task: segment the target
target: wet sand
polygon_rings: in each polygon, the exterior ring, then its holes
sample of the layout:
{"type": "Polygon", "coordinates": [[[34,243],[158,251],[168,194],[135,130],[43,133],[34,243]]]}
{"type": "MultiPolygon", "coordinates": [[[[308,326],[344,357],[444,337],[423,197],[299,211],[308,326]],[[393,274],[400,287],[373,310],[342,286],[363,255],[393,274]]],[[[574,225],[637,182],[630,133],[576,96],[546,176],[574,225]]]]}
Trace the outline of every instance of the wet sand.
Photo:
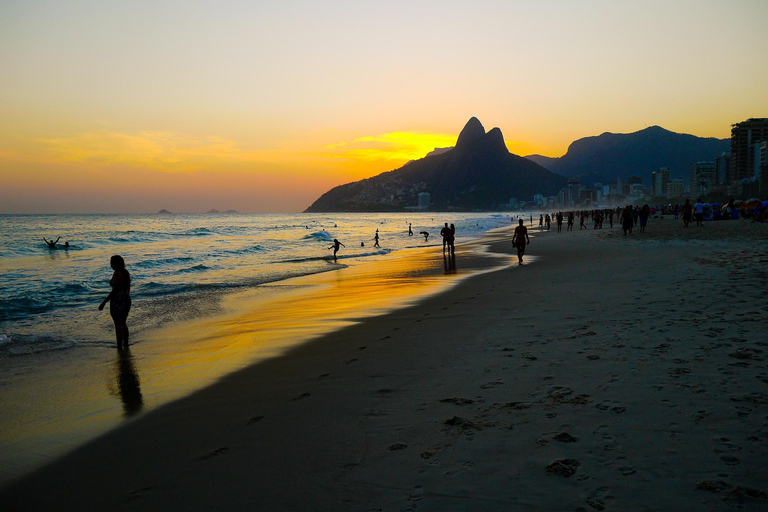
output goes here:
{"type": "MultiPolygon", "coordinates": [[[[479,275],[409,308],[370,318],[233,374],[192,395],[159,408],[91,442],[2,492],[0,499],[11,510],[570,510],[721,510],[736,506],[749,510],[768,510],[766,461],[768,457],[768,313],[764,305],[768,279],[768,227],[737,220],[684,229],[672,219],[651,219],[647,233],[623,237],[620,228],[543,234],[534,238],[527,252],[537,259],[525,265],[479,275]]],[[[494,251],[512,251],[510,242],[491,242],[494,251]]]]}

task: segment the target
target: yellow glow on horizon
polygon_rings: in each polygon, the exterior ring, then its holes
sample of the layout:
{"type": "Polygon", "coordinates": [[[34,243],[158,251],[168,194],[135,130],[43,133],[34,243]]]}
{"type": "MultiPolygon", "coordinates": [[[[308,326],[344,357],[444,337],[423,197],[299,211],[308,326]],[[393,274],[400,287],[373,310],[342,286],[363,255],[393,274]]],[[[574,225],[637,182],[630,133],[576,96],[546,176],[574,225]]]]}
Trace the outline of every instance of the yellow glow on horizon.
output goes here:
{"type": "Polygon", "coordinates": [[[411,132],[393,132],[379,135],[361,137],[352,141],[326,145],[323,152],[317,153],[324,157],[354,160],[363,162],[394,161],[405,162],[422,158],[428,153],[437,148],[452,147],[456,141],[456,135],[430,134],[411,132]]]}

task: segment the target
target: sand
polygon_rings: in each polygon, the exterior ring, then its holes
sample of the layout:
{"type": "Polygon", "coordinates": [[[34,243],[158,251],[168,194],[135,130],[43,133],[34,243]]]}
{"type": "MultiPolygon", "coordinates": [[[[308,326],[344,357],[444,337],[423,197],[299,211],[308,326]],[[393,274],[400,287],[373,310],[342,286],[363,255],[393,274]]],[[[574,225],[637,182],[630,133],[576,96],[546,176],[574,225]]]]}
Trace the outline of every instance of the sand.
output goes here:
{"type": "MultiPolygon", "coordinates": [[[[406,309],[368,319],[229,376],[210,387],[148,413],[86,445],[1,492],[0,501],[7,510],[683,510],[768,510],[768,367],[768,315],[765,304],[768,275],[768,226],[730,221],[685,229],[671,219],[651,219],[647,233],[623,237],[619,228],[535,235],[528,250],[530,263],[472,277],[456,287],[406,309]]],[[[511,243],[489,241],[492,250],[511,252],[511,243]]]]}

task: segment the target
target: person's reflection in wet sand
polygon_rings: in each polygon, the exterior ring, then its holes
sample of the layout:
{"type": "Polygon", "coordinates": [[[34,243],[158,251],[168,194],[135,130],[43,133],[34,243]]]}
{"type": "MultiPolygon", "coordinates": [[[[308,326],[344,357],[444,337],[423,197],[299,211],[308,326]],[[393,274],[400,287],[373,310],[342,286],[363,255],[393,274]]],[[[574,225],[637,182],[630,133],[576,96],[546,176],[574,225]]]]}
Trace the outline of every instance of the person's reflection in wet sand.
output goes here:
{"type": "Polygon", "coordinates": [[[115,382],[117,386],[117,393],[120,397],[123,403],[124,416],[131,416],[140,412],[143,407],[143,399],[140,388],[140,381],[134,365],[133,357],[127,348],[118,351],[118,356],[113,366],[115,375],[115,382]]]}
{"type": "Polygon", "coordinates": [[[444,258],[444,268],[446,274],[452,274],[456,273],[456,258],[455,253],[449,252],[443,254],[444,258]]]}

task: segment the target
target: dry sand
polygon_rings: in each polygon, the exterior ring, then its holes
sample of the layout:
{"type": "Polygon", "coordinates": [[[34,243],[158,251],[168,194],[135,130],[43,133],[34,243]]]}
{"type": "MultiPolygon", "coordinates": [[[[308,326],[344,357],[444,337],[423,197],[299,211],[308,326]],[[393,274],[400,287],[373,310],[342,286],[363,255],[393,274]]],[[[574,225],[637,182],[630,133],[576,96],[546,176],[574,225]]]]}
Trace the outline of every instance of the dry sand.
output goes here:
{"type": "MultiPolygon", "coordinates": [[[[768,314],[765,297],[768,283],[768,226],[730,221],[685,229],[671,219],[651,219],[647,233],[623,237],[619,228],[536,235],[527,252],[538,259],[526,265],[473,277],[459,286],[412,307],[364,321],[239,372],[206,389],[154,411],[94,441],[3,491],[0,501],[3,510],[585,510],[768,510],[768,314]]],[[[493,251],[512,251],[510,242],[493,242],[493,251]]]]}

